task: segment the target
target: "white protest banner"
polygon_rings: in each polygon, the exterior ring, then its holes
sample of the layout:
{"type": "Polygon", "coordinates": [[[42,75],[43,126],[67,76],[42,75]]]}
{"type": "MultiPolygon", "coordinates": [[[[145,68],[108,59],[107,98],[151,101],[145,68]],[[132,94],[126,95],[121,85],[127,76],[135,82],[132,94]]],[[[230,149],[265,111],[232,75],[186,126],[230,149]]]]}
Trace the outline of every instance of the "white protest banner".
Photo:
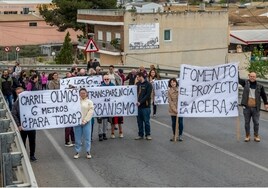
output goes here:
{"type": "MultiPolygon", "coordinates": [[[[168,93],[167,95],[168,91],[168,84],[169,80],[167,79],[163,79],[165,80],[157,80],[153,81],[152,86],[153,84],[154,94],[154,101],[155,105],[166,104],[168,104],[168,93]]],[[[179,82],[179,79],[176,80],[179,82]]]]}
{"type": "Polygon", "coordinates": [[[233,63],[231,64],[225,64],[212,67],[201,67],[186,65],[181,65],[180,72],[179,96],[178,105],[179,112],[178,116],[185,117],[232,117],[238,116],[238,63],[233,63]]]}
{"type": "Polygon", "coordinates": [[[100,86],[101,85],[102,77],[101,75],[98,75],[94,76],[80,76],[68,78],[62,79],[60,79],[60,89],[76,88],[81,89],[79,88],[84,88],[88,89],[90,87],[100,86]]]}
{"type": "Polygon", "coordinates": [[[81,123],[81,111],[80,98],[77,90],[44,90],[40,91],[26,91],[22,92],[19,96],[20,118],[22,125],[23,130],[30,130],[49,129],[56,128],[71,127],[76,126],[81,123]]]}
{"type": "Polygon", "coordinates": [[[103,117],[124,116],[137,116],[137,104],[136,106],[137,100],[137,86],[105,86],[101,87],[93,87],[88,90],[89,98],[93,101],[94,105],[94,117],[103,117]]]}

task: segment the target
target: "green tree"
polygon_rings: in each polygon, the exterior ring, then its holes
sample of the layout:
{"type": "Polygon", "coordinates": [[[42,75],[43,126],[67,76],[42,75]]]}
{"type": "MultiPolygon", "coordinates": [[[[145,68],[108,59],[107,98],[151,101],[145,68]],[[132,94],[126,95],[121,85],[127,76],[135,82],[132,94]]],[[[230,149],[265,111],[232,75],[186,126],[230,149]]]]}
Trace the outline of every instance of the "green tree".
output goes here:
{"type": "Polygon", "coordinates": [[[262,45],[259,45],[259,49],[256,47],[254,47],[254,49],[252,53],[252,60],[250,62],[249,66],[247,67],[247,71],[252,72],[254,72],[258,75],[256,76],[263,79],[267,79],[268,73],[268,62],[267,60],[263,60],[262,58],[264,55],[264,50],[262,45]]]}
{"type": "Polygon", "coordinates": [[[85,24],[77,23],[77,10],[80,9],[105,9],[116,8],[116,0],[52,0],[52,4],[55,8],[51,9],[46,5],[44,5],[39,8],[40,13],[43,17],[47,23],[49,23],[52,27],[53,25],[57,26],[59,31],[64,31],[68,28],[72,28],[76,30],[80,30],[84,32],[85,34],[85,24]]]}
{"type": "Polygon", "coordinates": [[[73,62],[73,44],[72,46],[70,35],[68,31],[67,33],[64,40],[63,46],[62,46],[60,51],[58,55],[57,55],[55,59],[57,65],[58,64],[72,64],[73,62]]]}

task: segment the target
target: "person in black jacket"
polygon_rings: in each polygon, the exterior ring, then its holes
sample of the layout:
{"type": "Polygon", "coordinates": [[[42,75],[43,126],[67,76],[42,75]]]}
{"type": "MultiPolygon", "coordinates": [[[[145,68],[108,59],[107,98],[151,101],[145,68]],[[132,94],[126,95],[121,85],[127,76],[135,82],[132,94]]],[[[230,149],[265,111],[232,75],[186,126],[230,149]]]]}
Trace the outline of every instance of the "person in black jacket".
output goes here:
{"type": "MultiPolygon", "coordinates": [[[[22,140],[26,148],[26,140],[28,136],[29,141],[30,153],[30,159],[32,162],[37,161],[37,160],[35,156],[36,140],[36,130],[34,130],[24,131],[21,124],[20,117],[19,99],[18,97],[17,99],[13,105],[12,112],[11,112],[14,119],[20,132],[22,140]]],[[[16,90],[16,94],[18,95],[24,91],[25,90],[21,87],[17,87],[16,90]]]]}
{"type": "Polygon", "coordinates": [[[8,103],[10,111],[12,109],[13,99],[12,91],[13,81],[11,77],[10,78],[8,70],[4,70],[2,74],[2,77],[0,79],[0,88],[3,94],[5,99],[8,103]]]}
{"type": "Polygon", "coordinates": [[[244,90],[242,95],[241,104],[243,107],[243,111],[245,122],[245,128],[246,136],[244,141],[249,143],[250,139],[250,124],[251,118],[253,119],[254,127],[254,141],[259,142],[260,142],[259,131],[259,120],[260,116],[261,98],[263,100],[266,110],[268,110],[268,106],[267,97],[264,88],[261,84],[256,81],[256,74],[255,72],[251,72],[248,76],[249,76],[249,80],[244,80],[239,78],[239,84],[243,86],[244,90]]]}
{"type": "Polygon", "coordinates": [[[145,79],[145,75],[141,72],[137,74],[137,78],[138,82],[137,82],[138,102],[137,101],[138,109],[138,113],[137,120],[139,132],[138,133],[138,137],[134,138],[137,140],[143,139],[144,135],[144,126],[145,128],[145,136],[147,140],[151,140],[152,139],[151,134],[150,125],[151,103],[151,99],[152,87],[151,83],[146,80],[145,79]]]}
{"type": "Polygon", "coordinates": [[[136,78],[137,74],[137,70],[136,69],[132,69],[131,72],[130,71],[126,77],[125,81],[128,80],[129,80],[129,85],[134,85],[135,83],[136,78]]]}

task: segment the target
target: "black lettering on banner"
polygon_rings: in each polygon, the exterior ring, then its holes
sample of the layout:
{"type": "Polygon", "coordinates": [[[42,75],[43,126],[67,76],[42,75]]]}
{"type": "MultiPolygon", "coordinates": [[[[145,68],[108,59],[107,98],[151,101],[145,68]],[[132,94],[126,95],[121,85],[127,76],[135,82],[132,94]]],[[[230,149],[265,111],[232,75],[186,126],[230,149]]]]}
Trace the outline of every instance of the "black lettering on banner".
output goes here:
{"type": "Polygon", "coordinates": [[[37,95],[23,96],[22,96],[19,101],[21,105],[31,105],[42,104],[46,104],[46,102],[44,100],[43,94],[41,94],[37,95]]]}
{"type": "Polygon", "coordinates": [[[94,79],[93,81],[91,77],[87,77],[86,80],[86,84],[91,85],[94,83],[94,79]]]}
{"type": "Polygon", "coordinates": [[[56,91],[52,91],[50,97],[52,102],[55,103],[55,102],[58,103],[75,102],[79,101],[78,100],[78,95],[77,95],[75,90],[54,90],[56,91]]]}
{"type": "Polygon", "coordinates": [[[180,108],[180,114],[186,114],[187,113],[188,114],[189,113],[187,108],[180,108]]]}
{"type": "Polygon", "coordinates": [[[69,85],[70,81],[70,79],[61,79],[61,83],[59,84],[64,85],[69,85]]]}
{"type": "Polygon", "coordinates": [[[130,115],[134,114],[136,105],[135,104],[134,102],[115,102],[117,101],[110,103],[102,103],[94,104],[94,109],[96,116],[105,116],[105,115],[109,116],[122,115],[122,116],[126,115],[130,115]]]}
{"type": "Polygon", "coordinates": [[[217,82],[213,84],[214,85],[209,84],[202,86],[204,85],[192,85],[192,89],[191,90],[192,92],[191,97],[197,96],[201,96],[209,94],[226,93],[231,93],[237,91],[238,87],[238,83],[236,82],[230,81],[227,81],[223,82],[217,82]]]}
{"type": "Polygon", "coordinates": [[[82,116],[81,112],[77,112],[75,113],[60,115],[51,116],[55,118],[56,125],[63,124],[78,124],[81,120],[82,116]]]}
{"type": "Polygon", "coordinates": [[[228,112],[226,106],[226,101],[224,99],[220,101],[216,99],[209,100],[208,98],[208,100],[204,100],[194,101],[193,102],[191,105],[191,113],[208,113],[212,112],[213,114],[216,113],[223,113],[227,114],[228,112]]]}
{"type": "Polygon", "coordinates": [[[133,88],[112,88],[110,89],[103,89],[96,91],[90,91],[88,92],[89,96],[89,98],[100,98],[107,97],[105,98],[114,97],[118,97],[134,95],[134,93],[133,88]]]}
{"type": "Polygon", "coordinates": [[[34,129],[42,127],[45,127],[50,125],[50,123],[47,117],[40,117],[34,118],[35,117],[30,117],[27,119],[24,114],[24,119],[22,123],[22,127],[25,129],[34,129]]]}
{"type": "Polygon", "coordinates": [[[163,90],[165,91],[161,91],[162,100],[164,104],[167,102],[168,98],[167,96],[168,90],[163,90]]]}
{"type": "Polygon", "coordinates": [[[156,81],[158,82],[154,82],[155,86],[155,90],[167,90],[168,88],[168,82],[164,81],[156,81]]]}
{"type": "Polygon", "coordinates": [[[33,106],[31,109],[31,113],[34,117],[35,116],[38,114],[36,110],[37,106],[33,106]]]}
{"type": "Polygon", "coordinates": [[[76,85],[85,84],[85,82],[86,84],[85,79],[75,79],[74,81],[74,85],[76,85]]]}
{"type": "Polygon", "coordinates": [[[43,107],[41,110],[42,114],[46,114],[57,113],[68,112],[68,106],[66,105],[62,106],[50,107],[43,107]]]}
{"type": "Polygon", "coordinates": [[[237,69],[235,65],[224,65],[224,66],[213,68],[203,69],[201,70],[193,68],[185,67],[183,67],[182,75],[182,79],[185,79],[186,77],[186,76],[193,81],[198,82],[208,82],[216,80],[223,79],[227,77],[229,77],[233,78],[237,76],[237,69]]]}
{"type": "Polygon", "coordinates": [[[229,75],[231,78],[236,77],[237,77],[237,73],[238,71],[236,66],[235,65],[231,65],[229,73],[229,75]]]}
{"type": "Polygon", "coordinates": [[[180,95],[184,95],[188,96],[186,88],[182,88],[181,86],[180,91],[180,95]]]}

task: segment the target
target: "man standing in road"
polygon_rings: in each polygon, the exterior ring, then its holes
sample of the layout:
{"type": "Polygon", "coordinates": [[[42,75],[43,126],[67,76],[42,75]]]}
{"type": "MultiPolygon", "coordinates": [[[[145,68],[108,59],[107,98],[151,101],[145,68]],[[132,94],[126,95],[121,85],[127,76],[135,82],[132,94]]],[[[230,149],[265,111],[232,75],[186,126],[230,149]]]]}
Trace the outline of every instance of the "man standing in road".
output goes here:
{"type": "Polygon", "coordinates": [[[151,140],[152,139],[151,135],[150,124],[150,120],[151,108],[150,110],[151,102],[151,97],[152,87],[151,83],[146,80],[145,79],[145,75],[141,72],[140,71],[137,75],[137,80],[138,80],[137,84],[138,100],[137,104],[138,106],[138,113],[137,120],[139,132],[138,133],[138,137],[134,138],[137,140],[143,139],[144,133],[144,127],[145,129],[145,136],[147,140],[151,140]]]}
{"type": "Polygon", "coordinates": [[[243,86],[244,90],[242,95],[241,104],[243,107],[243,111],[245,123],[245,128],[246,136],[244,141],[249,143],[250,139],[250,122],[251,118],[253,119],[254,129],[254,141],[259,142],[260,142],[259,131],[259,120],[260,116],[261,98],[263,100],[266,110],[268,110],[268,105],[267,98],[263,85],[256,81],[256,74],[255,72],[251,72],[248,76],[249,76],[249,80],[243,80],[239,78],[239,84],[243,86]]]}
{"type": "MultiPolygon", "coordinates": [[[[19,100],[19,96],[13,105],[12,112],[11,112],[14,119],[18,127],[18,129],[20,132],[22,140],[26,148],[26,140],[28,136],[29,141],[30,151],[30,160],[33,162],[37,161],[36,156],[35,158],[36,140],[36,130],[32,130],[24,131],[22,128],[21,122],[20,119],[20,115],[19,100]]],[[[25,90],[21,87],[17,87],[16,90],[16,94],[18,95],[24,91],[25,90]]]]}

